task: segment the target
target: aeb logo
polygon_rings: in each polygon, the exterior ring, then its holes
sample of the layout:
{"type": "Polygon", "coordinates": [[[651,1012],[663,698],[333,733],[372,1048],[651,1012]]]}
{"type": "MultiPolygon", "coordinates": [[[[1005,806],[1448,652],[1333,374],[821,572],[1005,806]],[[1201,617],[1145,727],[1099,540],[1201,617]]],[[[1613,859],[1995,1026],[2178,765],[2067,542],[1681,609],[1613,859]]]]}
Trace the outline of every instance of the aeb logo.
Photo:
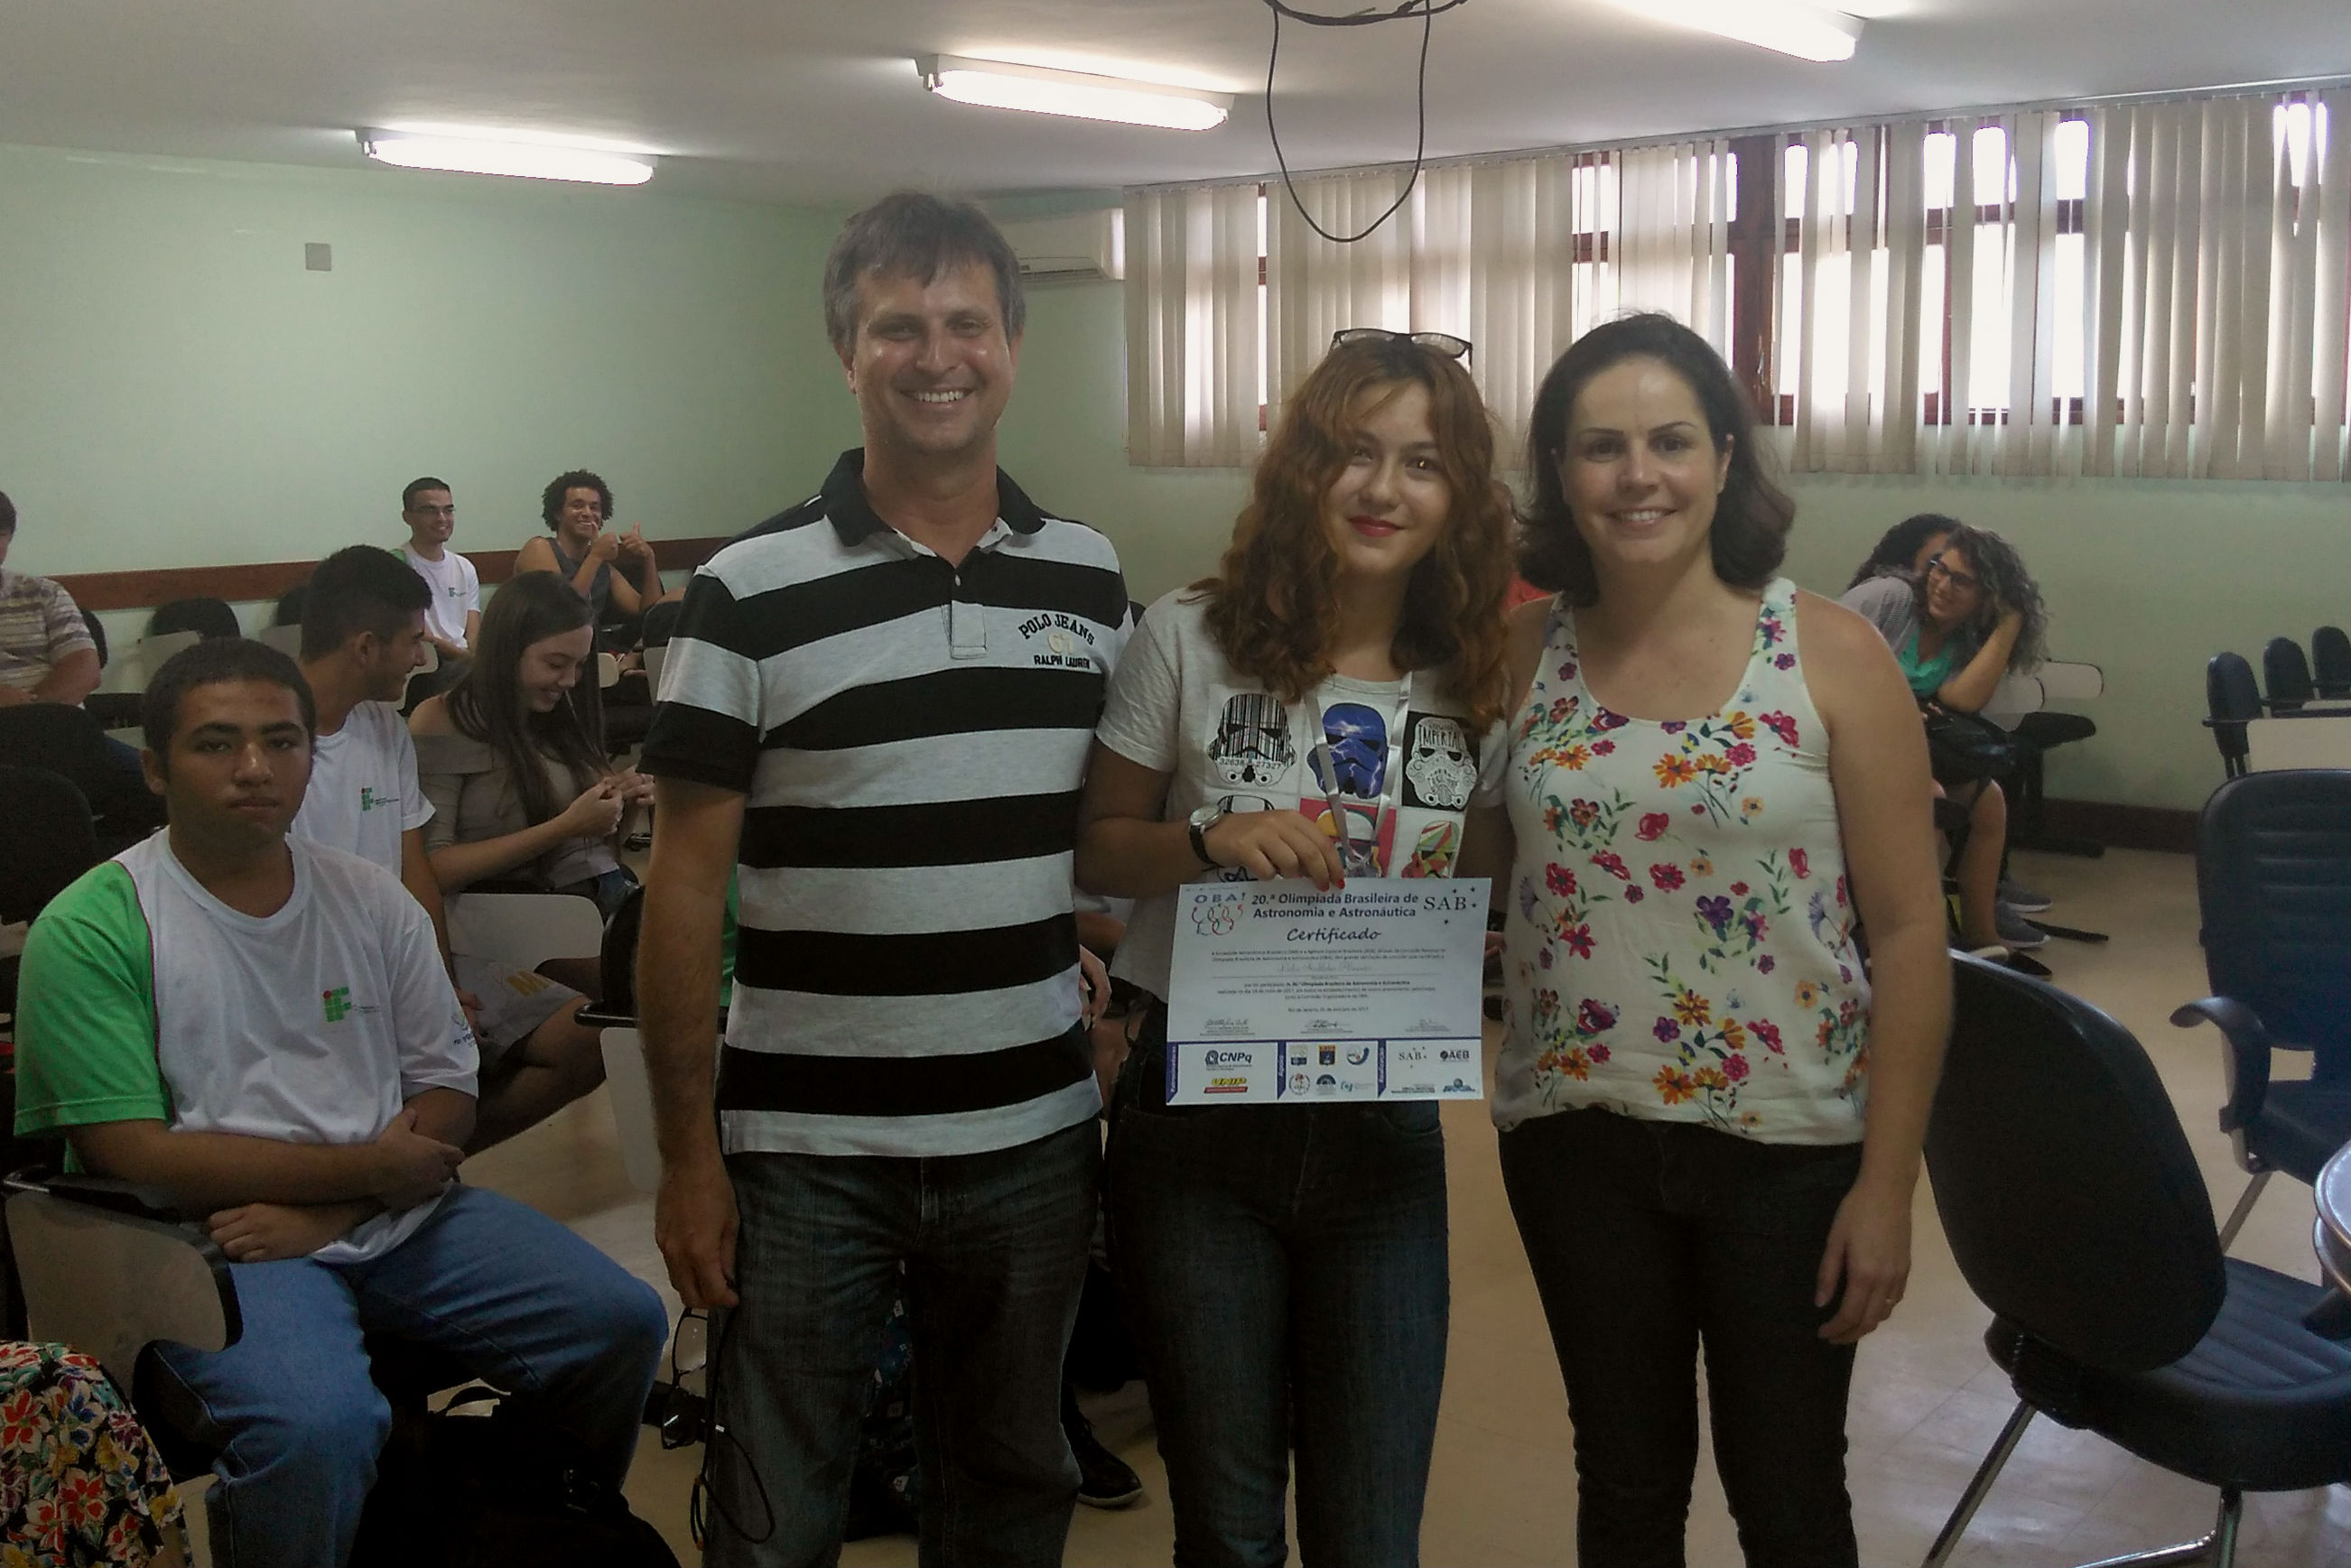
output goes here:
{"type": "Polygon", "coordinates": [[[1439,1060],[1445,1061],[1468,1061],[1470,1058],[1470,1051],[1465,1048],[1460,1049],[1444,1049],[1439,1051],[1439,1060]]]}

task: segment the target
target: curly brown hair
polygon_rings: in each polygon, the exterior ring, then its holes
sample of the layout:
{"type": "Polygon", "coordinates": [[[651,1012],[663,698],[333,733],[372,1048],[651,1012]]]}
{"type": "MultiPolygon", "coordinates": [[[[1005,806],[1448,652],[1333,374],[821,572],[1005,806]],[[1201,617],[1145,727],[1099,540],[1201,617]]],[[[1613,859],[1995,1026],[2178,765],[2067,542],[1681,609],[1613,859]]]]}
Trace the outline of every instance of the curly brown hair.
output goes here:
{"type": "Polygon", "coordinates": [[[1411,575],[1390,656],[1400,670],[1440,670],[1443,686],[1479,729],[1500,719],[1505,707],[1506,601],[1511,580],[1515,517],[1509,493],[1493,474],[1495,434],[1480,396],[1460,362],[1402,339],[1380,339],[1334,346],[1292,395],[1255,470],[1251,499],[1240,514],[1217,574],[1192,585],[1207,596],[1206,622],[1229,664],[1286,701],[1296,701],[1332,673],[1327,653],[1339,631],[1339,559],[1322,527],[1323,502],[1351,458],[1360,421],[1410,383],[1426,390],[1438,460],[1453,496],[1447,528],[1411,575]]]}

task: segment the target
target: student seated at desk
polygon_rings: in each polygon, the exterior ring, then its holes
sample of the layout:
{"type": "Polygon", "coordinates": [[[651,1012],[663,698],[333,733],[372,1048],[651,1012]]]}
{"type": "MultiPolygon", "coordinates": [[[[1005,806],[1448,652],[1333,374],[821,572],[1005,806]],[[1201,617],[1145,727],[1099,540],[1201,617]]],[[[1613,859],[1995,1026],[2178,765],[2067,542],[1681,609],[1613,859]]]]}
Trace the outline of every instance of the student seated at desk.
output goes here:
{"type": "Polygon", "coordinates": [[[474,1374],[543,1402],[551,1421],[578,1437],[602,1479],[617,1486],[626,1473],[667,1325],[658,1297],[572,1231],[510,1200],[454,1181],[475,1114],[476,1053],[423,910],[381,867],[288,835],[308,784],[315,719],[311,694],[290,659],[256,642],[214,640],[164,664],[145,695],[146,774],[170,805],[170,827],[78,880],[35,924],[22,964],[17,1041],[19,1134],[66,1134],[82,1168],[162,1188],[199,1213],[232,1263],[244,1333],[219,1353],[160,1345],[161,1375],[179,1381],[209,1414],[220,1479],[206,1494],[214,1561],[235,1567],[337,1564],[348,1557],[390,1418],[371,1379],[361,1335],[376,1331],[448,1350],[474,1374]]]}
{"type": "Polygon", "coordinates": [[[309,580],[300,667],[316,702],[317,724],[309,789],[291,831],[298,836],[365,858],[394,873],[432,918],[482,1053],[482,1089],[469,1152],[477,1152],[520,1131],[595,1088],[603,1080],[599,1034],[577,1020],[585,998],[554,980],[446,954],[441,887],[426,851],[425,830],[435,813],[421,784],[412,736],[396,706],[426,642],[431,588],[397,557],[372,545],[350,546],[321,562],[309,580]]]}
{"type": "MultiPolygon", "coordinates": [[[[2043,661],[2046,613],[2039,590],[2013,547],[1995,533],[1939,517],[1949,528],[1917,574],[1896,571],[1869,578],[1849,590],[1840,601],[1872,621],[1893,649],[1912,693],[1931,720],[1937,712],[1975,715],[1988,704],[2009,672],[2029,670],[2043,661]]],[[[1969,836],[1958,867],[1962,942],[1970,947],[2028,948],[2044,944],[2046,936],[2023,917],[2025,904],[2044,910],[2048,900],[2015,900],[2016,908],[2001,904],[2001,865],[2007,847],[2006,798],[1998,780],[1971,776],[1938,749],[1934,753],[1937,782],[1946,795],[1969,810],[1969,836]]]]}

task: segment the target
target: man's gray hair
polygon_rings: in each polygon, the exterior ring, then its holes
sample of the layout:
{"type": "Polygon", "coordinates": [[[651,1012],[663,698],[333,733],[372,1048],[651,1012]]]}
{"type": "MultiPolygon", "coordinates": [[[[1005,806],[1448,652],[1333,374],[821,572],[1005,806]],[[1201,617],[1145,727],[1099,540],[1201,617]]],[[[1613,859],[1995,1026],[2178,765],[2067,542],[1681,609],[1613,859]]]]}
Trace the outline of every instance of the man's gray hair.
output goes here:
{"type": "Polygon", "coordinates": [[[846,355],[854,341],[858,322],[860,280],[870,273],[910,275],[927,286],[944,271],[968,265],[985,265],[994,272],[1001,319],[1007,340],[1019,339],[1025,325],[1025,304],[1017,256],[995,224],[975,204],[950,202],[921,192],[897,192],[851,217],[834,244],[826,263],[823,287],[826,324],[834,350],[846,355]]]}

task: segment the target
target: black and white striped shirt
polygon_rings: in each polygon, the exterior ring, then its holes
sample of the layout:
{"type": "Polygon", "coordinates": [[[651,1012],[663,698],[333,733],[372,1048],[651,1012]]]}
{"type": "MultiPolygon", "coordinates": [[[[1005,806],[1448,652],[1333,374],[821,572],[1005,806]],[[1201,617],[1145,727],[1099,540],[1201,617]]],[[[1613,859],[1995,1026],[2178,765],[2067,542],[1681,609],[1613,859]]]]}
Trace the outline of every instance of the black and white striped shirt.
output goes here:
{"type": "Polygon", "coordinates": [[[695,574],[665,660],[660,705],[643,754],[645,771],[746,793],[735,985],[716,1092],[726,1150],[909,1156],[975,1153],[1029,1142],[1092,1117],[1100,1103],[1081,1030],[1071,867],[1085,756],[1127,625],[1127,594],[1112,544],[1084,525],[1049,517],[999,473],[999,519],[957,568],[883,524],[864,498],[860,450],[844,454],[819,495],[733,540],[695,574]]]}

